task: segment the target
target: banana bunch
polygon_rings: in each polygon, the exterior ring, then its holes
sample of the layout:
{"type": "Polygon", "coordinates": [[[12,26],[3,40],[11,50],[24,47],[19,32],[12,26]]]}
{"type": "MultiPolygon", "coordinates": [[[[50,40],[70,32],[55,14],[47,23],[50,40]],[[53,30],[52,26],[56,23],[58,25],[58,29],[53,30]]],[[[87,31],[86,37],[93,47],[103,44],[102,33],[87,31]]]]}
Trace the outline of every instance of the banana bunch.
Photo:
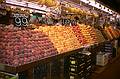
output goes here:
{"type": "Polygon", "coordinates": [[[38,4],[43,5],[45,5],[45,0],[38,0],[38,4]]]}
{"type": "Polygon", "coordinates": [[[39,3],[38,4],[42,5],[46,5],[48,7],[52,7],[57,5],[58,4],[56,0],[35,0],[39,3]]]}
{"type": "Polygon", "coordinates": [[[56,5],[56,1],[54,0],[45,0],[45,5],[49,7],[55,6],[56,5]]]}
{"type": "Polygon", "coordinates": [[[68,12],[72,13],[81,14],[82,14],[82,10],[78,8],[70,7],[67,8],[68,12]]]}

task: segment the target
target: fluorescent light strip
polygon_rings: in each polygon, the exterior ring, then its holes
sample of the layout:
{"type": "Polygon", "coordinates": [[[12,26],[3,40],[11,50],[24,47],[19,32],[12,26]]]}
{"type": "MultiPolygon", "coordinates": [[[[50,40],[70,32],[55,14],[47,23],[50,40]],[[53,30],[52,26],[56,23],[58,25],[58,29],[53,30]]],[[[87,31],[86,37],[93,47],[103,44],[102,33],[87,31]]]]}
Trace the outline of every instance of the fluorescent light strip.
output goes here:
{"type": "Polygon", "coordinates": [[[104,10],[104,6],[97,2],[95,2],[94,0],[89,0],[89,1],[88,0],[79,0],[85,3],[89,3],[88,5],[94,6],[92,6],[97,8],[110,14],[114,14],[112,12],[115,12],[111,10],[110,11],[108,11],[108,8],[106,6],[104,10]],[[99,5],[101,5],[101,7],[99,5]],[[89,2],[90,2],[90,3],[89,2]],[[102,7],[102,8],[101,8],[102,7]],[[112,12],[111,12],[112,11],[112,12]]]}

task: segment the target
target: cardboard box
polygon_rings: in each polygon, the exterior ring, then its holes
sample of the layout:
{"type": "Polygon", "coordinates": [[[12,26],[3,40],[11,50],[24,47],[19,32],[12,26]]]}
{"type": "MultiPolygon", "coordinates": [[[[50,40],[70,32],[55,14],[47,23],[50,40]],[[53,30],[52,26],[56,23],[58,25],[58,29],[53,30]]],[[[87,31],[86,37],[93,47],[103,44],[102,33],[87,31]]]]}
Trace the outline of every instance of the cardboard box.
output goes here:
{"type": "Polygon", "coordinates": [[[105,66],[108,62],[109,58],[109,54],[107,53],[103,54],[98,54],[96,57],[96,65],[103,66],[105,66]]]}

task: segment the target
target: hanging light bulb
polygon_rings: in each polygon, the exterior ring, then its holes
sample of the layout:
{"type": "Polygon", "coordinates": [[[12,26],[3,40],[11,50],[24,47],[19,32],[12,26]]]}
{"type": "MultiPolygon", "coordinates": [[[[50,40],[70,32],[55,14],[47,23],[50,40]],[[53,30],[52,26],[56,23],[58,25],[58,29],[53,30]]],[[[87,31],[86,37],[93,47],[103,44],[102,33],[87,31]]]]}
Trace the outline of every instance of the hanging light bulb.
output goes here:
{"type": "Polygon", "coordinates": [[[34,12],[32,11],[34,10],[30,9],[30,13],[34,12]]]}

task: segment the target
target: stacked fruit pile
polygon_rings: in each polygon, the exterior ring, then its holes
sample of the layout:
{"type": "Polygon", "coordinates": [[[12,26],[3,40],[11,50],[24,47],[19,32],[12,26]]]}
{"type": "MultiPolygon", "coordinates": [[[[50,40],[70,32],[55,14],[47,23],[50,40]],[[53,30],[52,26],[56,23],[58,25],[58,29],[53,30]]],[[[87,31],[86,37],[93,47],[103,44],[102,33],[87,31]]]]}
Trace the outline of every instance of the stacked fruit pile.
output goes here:
{"type": "Polygon", "coordinates": [[[80,48],[81,45],[77,39],[76,35],[75,37],[73,30],[72,32],[72,28],[63,26],[47,26],[45,27],[40,27],[39,30],[43,31],[43,32],[47,34],[45,35],[48,35],[51,40],[56,48],[57,48],[58,52],[61,53],[73,50],[80,48]]]}
{"type": "Polygon", "coordinates": [[[115,28],[111,26],[109,26],[108,29],[110,32],[113,38],[118,38],[119,37],[119,33],[117,32],[117,28],[115,28]]]}
{"type": "Polygon", "coordinates": [[[77,24],[79,25],[77,26],[73,26],[72,28],[75,34],[79,41],[82,45],[85,45],[88,44],[86,45],[90,44],[104,42],[105,40],[105,39],[101,32],[93,27],[86,25],[77,24]]]}
{"type": "Polygon", "coordinates": [[[97,35],[95,34],[97,34],[94,27],[92,27],[88,25],[87,25],[86,29],[87,29],[90,35],[92,40],[93,40],[94,43],[98,42],[99,38],[98,39],[97,41],[97,35]]]}
{"type": "Polygon", "coordinates": [[[81,32],[80,27],[78,26],[73,26],[71,27],[79,41],[81,45],[87,44],[87,42],[85,38],[81,32]]]}
{"type": "Polygon", "coordinates": [[[114,28],[111,26],[107,27],[106,26],[104,31],[108,39],[111,40],[115,38],[118,38],[120,35],[120,30],[116,28],[114,28]]]}
{"type": "MultiPolygon", "coordinates": [[[[87,25],[82,24],[78,24],[77,26],[68,27],[62,26],[49,26],[39,27],[39,29],[29,30],[22,30],[11,25],[4,28],[1,28],[0,26],[0,52],[0,62],[6,64],[13,65],[15,66],[24,64],[32,62],[46,57],[55,55],[58,53],[63,53],[77,49],[81,47],[81,46],[93,44],[97,42],[97,43],[104,42],[105,40],[103,36],[99,30],[97,30],[94,28],[87,25]]],[[[106,34],[108,34],[107,32],[106,34]]]]}
{"type": "Polygon", "coordinates": [[[35,30],[36,31],[32,30],[25,30],[17,31],[13,29],[11,30],[7,30],[9,29],[5,30],[1,29],[2,31],[0,37],[0,63],[16,66],[21,65],[35,61],[39,60],[46,57],[52,56],[57,54],[57,49],[54,48],[53,44],[46,35],[39,31],[35,30]]]}
{"type": "Polygon", "coordinates": [[[92,36],[92,40],[96,43],[104,42],[105,40],[104,36],[102,34],[99,30],[94,28],[95,27],[87,26],[88,30],[88,33],[89,31],[91,38],[92,36]]]}
{"type": "Polygon", "coordinates": [[[90,44],[88,45],[96,43],[95,42],[94,36],[95,38],[94,33],[93,35],[91,29],[87,26],[83,24],[78,24],[83,35],[87,41],[87,44],[90,44]],[[92,35],[92,36],[91,37],[91,35],[92,35]]]}

